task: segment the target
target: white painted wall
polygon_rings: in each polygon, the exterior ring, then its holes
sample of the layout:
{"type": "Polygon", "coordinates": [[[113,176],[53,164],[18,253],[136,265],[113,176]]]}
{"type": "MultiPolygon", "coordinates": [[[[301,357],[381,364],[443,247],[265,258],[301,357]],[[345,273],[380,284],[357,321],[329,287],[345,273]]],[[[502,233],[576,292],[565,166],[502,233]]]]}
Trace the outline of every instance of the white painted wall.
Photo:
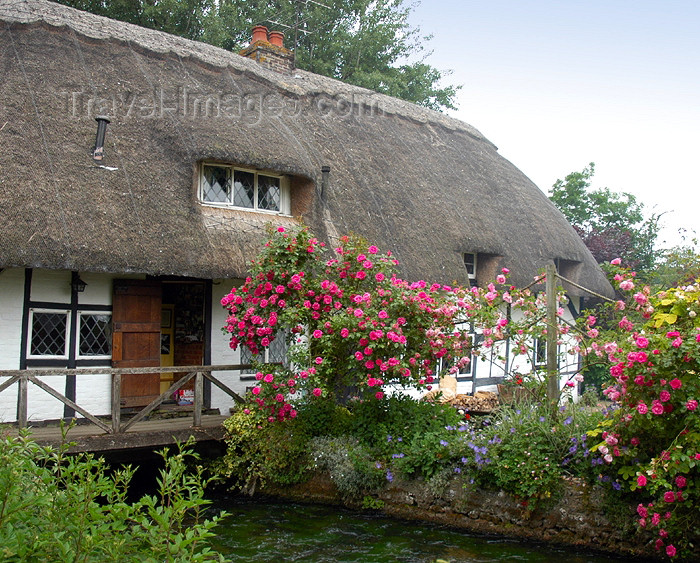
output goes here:
{"type": "MultiPolygon", "coordinates": [[[[24,269],[8,269],[0,272],[0,369],[7,370],[19,369],[24,297],[24,269]]],[[[71,272],[62,270],[37,270],[32,271],[31,300],[61,304],[69,308],[71,296],[71,272]]],[[[76,392],[77,402],[91,413],[97,415],[109,414],[111,404],[111,377],[106,374],[96,375],[81,375],[76,378],[76,392]]],[[[89,312],[89,305],[112,305],[112,275],[81,272],[80,276],[87,284],[86,290],[78,295],[78,306],[89,312]]],[[[28,383],[28,420],[33,421],[56,419],[63,417],[64,408],[62,403],[35,385],[28,383]]],[[[0,422],[11,422],[17,420],[17,384],[0,393],[0,422]]],[[[41,380],[60,393],[65,394],[65,376],[41,376],[41,380]]]]}
{"type": "MultiPolygon", "coordinates": [[[[243,280],[215,280],[212,290],[212,327],[210,336],[212,365],[235,364],[240,363],[240,351],[231,349],[229,345],[230,340],[222,331],[227,315],[227,311],[220,303],[221,299],[230,292],[231,288],[241,284],[243,280]]],[[[251,383],[240,379],[240,372],[224,371],[216,371],[211,374],[241,396],[245,394],[246,389],[251,383]]],[[[213,384],[211,390],[211,408],[219,408],[221,415],[227,415],[234,403],[230,396],[213,384]]]]}
{"type": "MultiPolygon", "coordinates": [[[[504,358],[506,354],[506,342],[501,342],[486,351],[485,357],[473,358],[472,363],[476,363],[476,372],[477,380],[481,378],[498,377],[513,373],[530,374],[534,368],[531,356],[527,355],[514,355],[512,344],[509,353],[507,367],[504,358]]],[[[560,390],[564,388],[566,383],[578,372],[579,362],[579,355],[574,352],[575,344],[573,337],[565,336],[558,348],[559,366],[561,378],[559,382],[560,390]]],[[[458,381],[457,393],[467,394],[472,392],[472,382],[458,381]]],[[[565,306],[563,318],[566,322],[573,324],[575,320],[569,308],[565,306]]],[[[490,386],[477,386],[477,391],[497,391],[496,385],[490,386]]],[[[570,391],[575,401],[579,395],[578,390],[580,386],[576,384],[570,391]]],[[[576,311],[580,310],[580,298],[571,298],[576,311]]],[[[516,321],[521,313],[516,311],[513,315],[516,321]]]]}
{"type": "MultiPolygon", "coordinates": [[[[24,284],[24,269],[5,269],[0,274],[0,370],[19,369],[21,338],[21,330],[24,284]]],[[[16,421],[17,391],[17,384],[0,393],[0,422],[16,421]]],[[[0,381],[5,381],[5,378],[0,378],[0,381]]]]}

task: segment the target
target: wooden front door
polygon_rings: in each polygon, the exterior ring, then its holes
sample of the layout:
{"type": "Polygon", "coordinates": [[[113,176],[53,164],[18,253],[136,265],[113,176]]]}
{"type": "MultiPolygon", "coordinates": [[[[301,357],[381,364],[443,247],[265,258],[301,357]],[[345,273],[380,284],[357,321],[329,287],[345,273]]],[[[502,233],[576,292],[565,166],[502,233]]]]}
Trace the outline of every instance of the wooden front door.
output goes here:
{"type": "MultiPolygon", "coordinates": [[[[160,367],[161,282],[146,280],[115,280],[113,302],[113,350],[112,363],[115,368],[160,367]]],[[[160,395],[160,374],[122,374],[121,385],[121,405],[127,407],[145,406],[160,395]]]]}

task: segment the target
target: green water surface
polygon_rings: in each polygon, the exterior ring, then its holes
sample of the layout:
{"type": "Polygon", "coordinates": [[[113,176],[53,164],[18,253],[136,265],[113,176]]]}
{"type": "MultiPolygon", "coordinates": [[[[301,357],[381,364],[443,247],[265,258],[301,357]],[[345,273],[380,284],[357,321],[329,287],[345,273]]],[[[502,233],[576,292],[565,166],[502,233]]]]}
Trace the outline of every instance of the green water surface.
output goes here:
{"type": "Polygon", "coordinates": [[[497,537],[473,535],[462,531],[434,525],[392,519],[376,513],[359,513],[335,507],[274,502],[264,502],[237,497],[229,497],[216,500],[215,507],[231,513],[217,529],[217,537],[213,544],[219,551],[234,561],[261,562],[347,562],[378,563],[401,562],[434,562],[439,559],[452,563],[475,562],[481,563],[507,561],[513,562],[562,563],[610,563],[628,560],[497,537]]]}

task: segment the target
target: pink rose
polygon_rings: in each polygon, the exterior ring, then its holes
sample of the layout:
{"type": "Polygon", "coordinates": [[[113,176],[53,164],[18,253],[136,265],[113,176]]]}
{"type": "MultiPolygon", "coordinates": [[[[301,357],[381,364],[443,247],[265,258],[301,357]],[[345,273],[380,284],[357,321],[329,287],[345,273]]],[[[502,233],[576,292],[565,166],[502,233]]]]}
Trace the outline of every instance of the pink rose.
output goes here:
{"type": "Polygon", "coordinates": [[[638,412],[643,415],[647,413],[648,412],[648,408],[646,404],[642,402],[639,402],[636,408],[638,412]]]}
{"type": "MultiPolygon", "coordinates": [[[[644,487],[647,483],[647,478],[643,475],[639,475],[637,479],[637,485],[640,487],[644,487]]],[[[646,517],[646,509],[644,509],[645,514],[642,515],[640,512],[640,516],[646,517]]],[[[641,503],[639,506],[642,507],[641,503]]],[[[639,513],[639,509],[638,507],[638,511],[639,513]]]]}
{"type": "Polygon", "coordinates": [[[681,388],[682,386],[682,381],[676,378],[670,381],[669,384],[670,385],[672,389],[676,390],[681,388]]]}
{"type": "Polygon", "coordinates": [[[671,544],[666,547],[666,554],[670,557],[674,557],[676,554],[676,548],[671,544]]]}
{"type": "Polygon", "coordinates": [[[669,399],[670,401],[671,396],[669,392],[665,390],[664,390],[660,392],[660,397],[659,397],[662,402],[667,402],[669,399]]]}
{"type": "Polygon", "coordinates": [[[625,280],[621,282],[620,282],[619,286],[621,290],[626,290],[624,291],[630,290],[634,288],[634,283],[630,280],[625,280]]]}
{"type": "Polygon", "coordinates": [[[660,401],[656,400],[654,401],[653,401],[651,410],[653,414],[658,415],[660,415],[664,413],[664,408],[660,401]]]}
{"type": "Polygon", "coordinates": [[[612,265],[619,265],[621,264],[621,260],[620,258],[616,258],[610,261],[611,266],[612,265]]]}
{"type": "Polygon", "coordinates": [[[255,395],[259,395],[261,391],[261,388],[256,386],[252,389],[252,393],[255,395]]]}
{"type": "Polygon", "coordinates": [[[376,399],[380,400],[383,399],[384,395],[384,393],[380,391],[375,394],[376,399]]]}
{"type": "Polygon", "coordinates": [[[319,388],[315,388],[312,390],[312,394],[316,397],[320,397],[322,394],[322,390],[319,388]]]}
{"type": "Polygon", "coordinates": [[[687,401],[686,406],[687,410],[691,411],[695,411],[698,407],[698,401],[693,399],[687,401]]]}
{"type": "Polygon", "coordinates": [[[323,358],[319,357],[316,357],[314,361],[315,363],[319,365],[323,362],[323,358]]]}
{"type": "Polygon", "coordinates": [[[687,482],[686,478],[682,475],[678,475],[675,480],[676,485],[680,488],[684,488],[686,486],[687,482]]]}
{"type": "Polygon", "coordinates": [[[671,491],[666,491],[663,496],[664,501],[668,503],[673,503],[675,500],[675,494],[671,491]]]}

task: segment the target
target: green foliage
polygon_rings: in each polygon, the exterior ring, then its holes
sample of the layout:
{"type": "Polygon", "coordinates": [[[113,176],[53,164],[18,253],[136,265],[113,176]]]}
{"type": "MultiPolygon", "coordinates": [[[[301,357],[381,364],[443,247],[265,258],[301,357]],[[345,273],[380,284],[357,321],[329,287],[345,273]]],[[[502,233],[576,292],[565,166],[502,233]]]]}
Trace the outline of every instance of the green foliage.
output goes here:
{"type": "Polygon", "coordinates": [[[380,464],[375,462],[370,451],[355,438],[350,436],[340,436],[338,437],[318,437],[311,440],[309,445],[311,461],[310,467],[314,469],[327,472],[343,497],[350,499],[357,499],[369,491],[376,490],[385,483],[385,474],[380,464]]]}
{"type": "Polygon", "coordinates": [[[618,258],[642,272],[652,272],[656,262],[654,247],[658,236],[660,215],[654,214],[645,219],[644,206],[630,193],[612,191],[608,188],[590,189],[595,169],[595,163],[591,163],[580,172],[573,172],[567,175],[564,180],[558,179],[550,191],[550,199],[560,210],[577,231],[598,262],[602,263],[618,258]]]}
{"type": "Polygon", "coordinates": [[[459,86],[441,86],[441,82],[450,73],[434,68],[425,62],[426,53],[424,45],[431,38],[422,36],[419,29],[411,27],[407,19],[413,5],[404,5],[404,0],[326,0],[321,3],[309,3],[292,0],[183,0],[59,0],[64,4],[116,19],[202,41],[236,52],[249,44],[252,26],[262,23],[272,29],[281,29],[277,22],[286,26],[286,46],[296,51],[296,67],[390,95],[438,110],[455,108],[455,96],[459,86]],[[298,34],[293,30],[299,21],[298,34]]]}
{"type": "Polygon", "coordinates": [[[108,561],[121,562],[160,561],[177,562],[200,561],[225,561],[206,544],[221,515],[205,520],[203,511],[209,503],[202,495],[208,481],[203,479],[200,466],[192,473],[188,471],[186,462],[198,458],[186,447],[171,455],[167,449],[162,454],[165,464],[160,473],[157,495],[144,497],[135,503],[129,503],[126,496],[133,470],[127,468],[110,474],[103,460],[90,455],[67,456],[67,446],[57,449],[41,447],[24,435],[17,438],[5,436],[0,439],[0,558],[9,561],[108,561]]]}
{"type": "Polygon", "coordinates": [[[662,290],[689,284],[700,278],[700,249],[697,238],[688,238],[684,237],[684,243],[662,251],[657,268],[649,275],[649,282],[654,288],[662,290]]]}
{"type": "Polygon", "coordinates": [[[307,476],[306,469],[308,462],[307,449],[308,435],[303,432],[295,432],[296,427],[293,421],[287,425],[258,425],[256,419],[243,411],[237,411],[223,423],[227,431],[227,452],[216,469],[217,473],[229,479],[232,487],[237,487],[251,495],[255,492],[256,488],[267,482],[284,485],[302,481],[307,476]]]}
{"type": "Polygon", "coordinates": [[[362,505],[362,509],[377,510],[381,510],[385,505],[384,501],[380,499],[377,499],[371,496],[367,495],[363,498],[362,505]]]}
{"type": "Polygon", "coordinates": [[[359,401],[352,405],[352,418],[350,422],[350,433],[359,439],[361,443],[373,449],[380,457],[389,455],[395,451],[396,443],[407,447],[415,441],[420,441],[426,434],[444,431],[445,427],[458,424],[460,419],[455,409],[451,406],[416,400],[407,395],[397,394],[380,400],[359,401]]]}
{"type": "Polygon", "coordinates": [[[465,440],[464,463],[482,486],[501,488],[521,498],[533,507],[543,503],[556,496],[561,488],[560,484],[563,476],[587,476],[591,469],[586,432],[602,418],[601,412],[589,408],[573,405],[554,411],[544,405],[530,405],[519,408],[500,408],[485,427],[465,440]]]}
{"type": "Polygon", "coordinates": [[[600,333],[589,346],[589,351],[607,359],[611,376],[604,393],[617,407],[590,435],[600,441],[594,448],[602,480],[628,493],[627,498],[638,502],[639,527],[660,534],[654,546],[671,556],[691,554],[693,543],[700,541],[700,527],[697,521],[697,507],[700,500],[700,423],[697,414],[700,396],[700,284],[696,283],[652,294],[648,287],[637,288],[634,275],[614,262],[612,272],[620,290],[629,296],[627,302],[615,304],[619,321],[600,333]]]}

